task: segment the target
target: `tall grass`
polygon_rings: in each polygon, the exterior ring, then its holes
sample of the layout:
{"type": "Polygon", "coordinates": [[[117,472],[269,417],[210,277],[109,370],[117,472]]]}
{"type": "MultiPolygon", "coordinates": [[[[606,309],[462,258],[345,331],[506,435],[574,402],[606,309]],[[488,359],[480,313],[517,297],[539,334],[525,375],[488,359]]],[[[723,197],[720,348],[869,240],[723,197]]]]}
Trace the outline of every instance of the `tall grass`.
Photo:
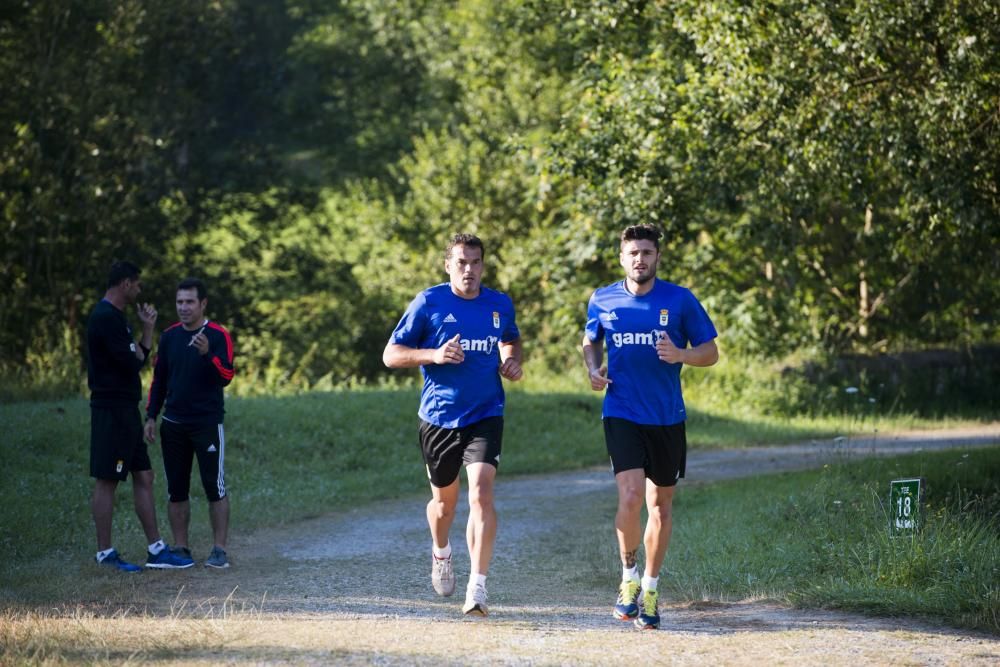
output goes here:
{"type": "MultiPolygon", "coordinates": [[[[925,615],[965,626],[1000,631],[1000,448],[926,453],[897,458],[831,464],[820,470],[685,488],[676,496],[674,534],[661,589],[667,597],[690,599],[778,598],[804,606],[850,609],[885,615],[925,615]],[[889,537],[888,491],[890,479],[924,476],[927,488],[923,528],[911,536],[889,537]]],[[[605,554],[604,570],[613,572],[616,554],[605,554]]]]}

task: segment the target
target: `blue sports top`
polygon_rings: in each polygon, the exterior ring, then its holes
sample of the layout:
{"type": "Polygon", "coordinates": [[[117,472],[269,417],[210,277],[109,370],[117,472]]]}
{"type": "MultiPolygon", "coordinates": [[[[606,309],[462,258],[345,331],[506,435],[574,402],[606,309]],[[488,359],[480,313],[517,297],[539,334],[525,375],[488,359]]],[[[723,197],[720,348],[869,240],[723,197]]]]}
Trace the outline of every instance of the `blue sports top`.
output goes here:
{"type": "Polygon", "coordinates": [[[628,291],[623,280],[596,290],[589,301],[585,334],[593,342],[603,335],[608,356],[608,377],[612,382],[607,386],[603,407],[603,417],[615,417],[646,425],[671,425],[685,421],[686,417],[680,382],[681,363],[660,362],[655,350],[655,341],[666,332],[678,348],[694,347],[715,338],[717,334],[715,327],[701,304],[688,289],[656,278],[652,290],[638,297],[628,291]]]}
{"type": "Polygon", "coordinates": [[[443,283],[424,290],[413,299],[391,336],[390,342],[413,348],[438,348],[458,333],[465,356],[461,364],[428,364],[420,366],[424,381],[418,415],[424,420],[442,428],[459,428],[489,417],[502,416],[505,400],[499,369],[500,359],[498,343],[511,343],[520,337],[512,301],[506,294],[483,287],[475,299],[464,299],[454,294],[449,283],[443,283]]]}

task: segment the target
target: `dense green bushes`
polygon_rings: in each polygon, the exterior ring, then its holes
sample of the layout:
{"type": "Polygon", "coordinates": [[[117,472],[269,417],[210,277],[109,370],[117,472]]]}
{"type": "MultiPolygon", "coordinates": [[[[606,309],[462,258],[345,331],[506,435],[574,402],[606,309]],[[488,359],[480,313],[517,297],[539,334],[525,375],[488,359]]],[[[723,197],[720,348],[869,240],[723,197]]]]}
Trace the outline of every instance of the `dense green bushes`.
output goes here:
{"type": "Polygon", "coordinates": [[[805,348],[831,354],[965,346],[996,340],[1000,285],[997,98],[1000,91],[1000,10],[985,0],[956,4],[874,2],[858,7],[796,0],[764,9],[728,2],[427,2],[387,0],[135,3],[77,0],[20,4],[0,13],[0,77],[8,85],[0,102],[0,271],[0,362],[23,375],[31,354],[55,354],[65,324],[78,342],[111,258],[128,256],[145,267],[146,296],[171,320],[172,286],[187,273],[205,276],[211,288],[210,313],[233,330],[244,370],[304,387],[374,380],[383,372],[376,354],[408,299],[418,288],[443,279],[439,251],[447,234],[459,229],[480,233],[488,241],[488,283],[513,294],[531,356],[556,373],[574,365],[589,290],[618,277],[615,235],[624,224],[651,221],[666,228],[661,276],[691,286],[717,321],[728,351],[775,360],[805,348]]]}

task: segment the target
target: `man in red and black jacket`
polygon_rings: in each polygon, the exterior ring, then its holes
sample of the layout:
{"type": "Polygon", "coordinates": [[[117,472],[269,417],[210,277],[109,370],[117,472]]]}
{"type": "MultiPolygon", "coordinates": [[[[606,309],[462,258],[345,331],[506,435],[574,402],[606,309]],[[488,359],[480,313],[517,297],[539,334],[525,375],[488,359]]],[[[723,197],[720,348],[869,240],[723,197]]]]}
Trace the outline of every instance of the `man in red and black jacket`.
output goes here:
{"type": "Polygon", "coordinates": [[[205,318],[208,297],[202,280],[187,278],[177,286],[176,307],[180,321],[166,329],[161,335],[148,399],[144,432],[146,441],[155,442],[157,416],[165,404],[161,426],[161,445],[169,495],[168,514],[176,550],[190,556],[188,529],[190,518],[189,492],[193,460],[197,456],[202,484],[209,504],[209,514],[214,536],[214,547],[205,562],[206,567],[225,568],[229,566],[226,548],[229,518],[229,501],[224,480],[225,441],[223,425],[224,409],[223,389],[234,377],[232,340],[226,328],[205,318]]]}

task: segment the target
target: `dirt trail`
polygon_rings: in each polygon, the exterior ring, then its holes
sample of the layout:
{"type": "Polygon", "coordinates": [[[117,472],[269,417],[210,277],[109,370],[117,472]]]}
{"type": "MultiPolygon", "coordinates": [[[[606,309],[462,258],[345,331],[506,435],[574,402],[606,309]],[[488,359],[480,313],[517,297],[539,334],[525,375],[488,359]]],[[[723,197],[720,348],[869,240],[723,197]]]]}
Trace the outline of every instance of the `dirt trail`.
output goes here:
{"type": "MultiPolygon", "coordinates": [[[[451,532],[460,587],[454,598],[436,598],[429,584],[429,540],[423,514],[426,498],[390,501],[269,530],[233,543],[235,567],[223,573],[195,569],[160,578],[152,597],[168,601],[174,613],[217,614],[228,595],[230,608],[260,611],[252,631],[238,643],[255,647],[254,661],[273,662],[385,664],[594,664],[644,660],[649,662],[802,664],[806,660],[830,664],[1000,664],[1000,638],[901,619],[874,619],[855,614],[791,609],[766,601],[662,603],[662,631],[641,633],[609,616],[610,592],[581,581],[573,570],[573,554],[566,554],[566,571],[536,564],[557,562],[562,532],[572,530],[582,511],[604,522],[613,514],[614,484],[609,471],[603,469],[540,477],[498,478],[497,499],[500,527],[490,578],[491,617],[471,620],[460,615],[460,595],[469,566],[463,536],[466,514],[463,507],[451,532]]],[[[1000,423],[982,428],[808,443],[794,446],[691,452],[685,484],[812,467],[835,458],[898,454],[922,449],[1000,445],[1000,423]]],[[[220,646],[219,654],[204,656],[205,660],[239,660],[220,646]]],[[[162,613],[164,602],[149,607],[162,613]]]]}

